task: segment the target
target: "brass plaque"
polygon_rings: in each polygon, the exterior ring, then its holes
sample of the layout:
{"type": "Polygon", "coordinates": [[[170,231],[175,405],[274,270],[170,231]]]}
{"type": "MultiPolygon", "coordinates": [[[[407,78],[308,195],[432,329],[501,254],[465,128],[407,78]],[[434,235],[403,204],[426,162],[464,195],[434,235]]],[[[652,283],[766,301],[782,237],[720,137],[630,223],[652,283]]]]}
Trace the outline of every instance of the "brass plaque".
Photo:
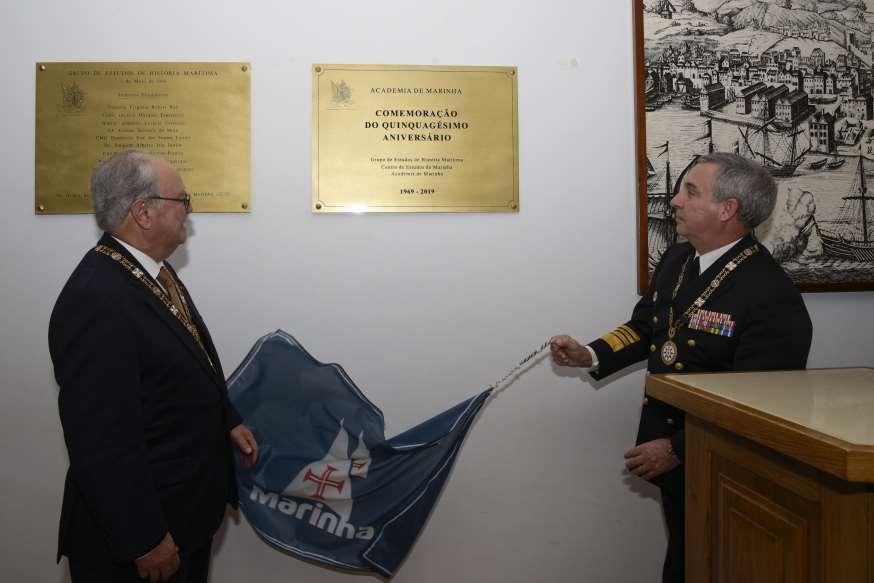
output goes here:
{"type": "Polygon", "coordinates": [[[194,212],[250,212],[250,65],[242,62],[172,63],[110,62],[45,62],[36,65],[36,127],[35,200],[37,214],[92,212],[90,200],[90,175],[97,163],[124,149],[136,148],[163,156],[179,171],[191,196],[194,212]]]}
{"type": "Polygon", "coordinates": [[[447,212],[470,211],[518,212],[517,68],[513,67],[411,66],[375,65],[313,65],[313,212],[447,212]]]}

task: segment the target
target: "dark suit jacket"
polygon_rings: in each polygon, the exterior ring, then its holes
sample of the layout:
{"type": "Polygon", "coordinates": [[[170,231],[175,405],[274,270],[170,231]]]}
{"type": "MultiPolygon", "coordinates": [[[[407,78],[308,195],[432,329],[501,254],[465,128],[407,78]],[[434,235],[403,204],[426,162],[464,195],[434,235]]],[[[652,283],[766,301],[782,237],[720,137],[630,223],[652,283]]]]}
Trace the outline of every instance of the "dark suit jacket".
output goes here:
{"type": "MultiPolygon", "coordinates": [[[[665,365],[661,358],[661,347],[667,339],[670,309],[673,305],[675,318],[680,317],[701,294],[723,267],[743,250],[757,243],[749,234],[739,242],[696,279],[681,287],[674,301],[672,295],[684,263],[695,251],[689,243],[677,244],[668,249],[654,272],[649,289],[637,304],[629,321],[614,332],[590,343],[599,360],[599,366],[593,377],[602,378],[633,363],[648,359],[648,370],[655,373],[744,371],[805,368],[811,343],[812,325],[803,299],[789,278],[763,245],[758,244],[759,251],[748,258],[725,279],[704,305],[702,309],[729,315],[736,322],[732,336],[722,336],[707,331],[690,329],[688,325],[681,326],[674,339],[678,348],[677,364],[665,365]]],[[[682,458],[684,450],[683,415],[681,411],[654,398],[648,398],[643,406],[637,440],[638,444],[660,438],[670,437],[675,452],[682,458]]]]}
{"type": "MultiPolygon", "coordinates": [[[[241,421],[228,401],[225,381],[212,340],[187,291],[182,288],[214,369],[192,336],[148,288],[114,260],[92,249],[82,259],[60,294],[49,322],[49,347],[59,388],[59,410],[70,462],[66,480],[60,526],[58,558],[63,554],[80,560],[126,562],[138,558],[157,545],[168,530],[184,554],[204,545],[220,526],[226,502],[237,503],[229,430],[241,421]]],[[[99,240],[139,266],[135,259],[108,234],[99,240]]]]}

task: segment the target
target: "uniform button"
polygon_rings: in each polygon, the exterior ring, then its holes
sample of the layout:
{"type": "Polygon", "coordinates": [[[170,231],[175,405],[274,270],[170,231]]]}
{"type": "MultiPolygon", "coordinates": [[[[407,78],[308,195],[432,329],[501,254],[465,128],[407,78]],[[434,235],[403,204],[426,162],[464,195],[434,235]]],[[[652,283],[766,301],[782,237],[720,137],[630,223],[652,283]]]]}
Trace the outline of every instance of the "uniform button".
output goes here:
{"type": "Polygon", "coordinates": [[[681,371],[684,369],[684,365],[680,362],[676,362],[678,363],[675,363],[674,368],[679,371],[681,371]]]}
{"type": "Polygon", "coordinates": [[[658,322],[659,321],[657,316],[653,316],[652,320],[653,322],[653,323],[657,324],[658,322]]]}
{"type": "Polygon", "coordinates": [[[644,406],[648,404],[648,398],[646,397],[644,397],[642,402],[644,406]]]}
{"type": "Polygon", "coordinates": [[[667,424],[670,425],[674,425],[674,419],[672,418],[667,418],[666,421],[667,424]]]}
{"type": "Polygon", "coordinates": [[[650,346],[650,350],[651,352],[655,352],[656,350],[656,346],[655,344],[651,344],[650,346]]]}
{"type": "Polygon", "coordinates": [[[694,347],[696,346],[696,342],[694,339],[691,339],[687,340],[687,345],[690,347],[694,347]]]}

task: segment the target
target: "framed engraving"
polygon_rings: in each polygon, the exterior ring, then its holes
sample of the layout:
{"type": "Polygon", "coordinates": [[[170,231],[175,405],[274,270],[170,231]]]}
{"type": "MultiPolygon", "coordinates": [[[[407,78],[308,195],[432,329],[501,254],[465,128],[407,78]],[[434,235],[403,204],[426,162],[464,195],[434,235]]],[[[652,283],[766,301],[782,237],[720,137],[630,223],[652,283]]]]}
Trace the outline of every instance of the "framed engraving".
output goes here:
{"type": "Polygon", "coordinates": [[[517,80],[515,67],[398,66],[394,65],[313,65],[313,178],[312,211],[317,213],[336,212],[457,212],[468,211],[513,212],[519,211],[517,112],[517,80]]]}
{"type": "Polygon", "coordinates": [[[36,65],[36,107],[35,202],[36,214],[92,213],[90,198],[90,175],[97,163],[124,149],[136,148],[164,156],[179,172],[191,197],[194,212],[250,212],[250,65],[242,62],[185,62],[181,63],[107,62],[45,62],[36,65]]]}
{"type": "Polygon", "coordinates": [[[756,234],[802,291],[842,291],[874,289],[874,200],[867,187],[874,173],[874,110],[872,106],[872,37],[874,14],[869,11],[870,0],[823,3],[790,0],[717,2],[708,0],[648,0],[634,3],[639,238],[638,287],[642,294],[663,251],[678,239],[670,201],[679,188],[687,170],[698,156],[714,151],[736,152],[767,167],[778,183],[777,205],[770,219],[756,229],[756,234]]]}

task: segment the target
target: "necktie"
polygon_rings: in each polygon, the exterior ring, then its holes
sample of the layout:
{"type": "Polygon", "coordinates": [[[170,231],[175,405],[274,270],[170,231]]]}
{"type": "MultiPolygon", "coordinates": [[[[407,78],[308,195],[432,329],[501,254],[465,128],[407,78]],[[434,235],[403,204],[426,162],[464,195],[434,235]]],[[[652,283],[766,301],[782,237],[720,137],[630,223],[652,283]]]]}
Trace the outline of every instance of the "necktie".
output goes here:
{"type": "Polygon", "coordinates": [[[186,304],[174,279],[169,270],[162,266],[158,275],[158,280],[166,291],[174,307],[181,312],[187,321],[191,323],[191,317],[186,304]]]}
{"type": "Polygon", "coordinates": [[[185,326],[189,330],[206,357],[210,364],[214,368],[216,368],[204,345],[199,332],[192,318],[186,302],[181,292],[176,280],[169,271],[162,265],[158,275],[158,280],[166,291],[175,309],[182,314],[182,319],[185,326]]]}
{"type": "Polygon", "coordinates": [[[700,261],[698,256],[694,256],[688,263],[682,275],[682,282],[679,287],[687,293],[697,280],[700,274],[700,261]]]}

